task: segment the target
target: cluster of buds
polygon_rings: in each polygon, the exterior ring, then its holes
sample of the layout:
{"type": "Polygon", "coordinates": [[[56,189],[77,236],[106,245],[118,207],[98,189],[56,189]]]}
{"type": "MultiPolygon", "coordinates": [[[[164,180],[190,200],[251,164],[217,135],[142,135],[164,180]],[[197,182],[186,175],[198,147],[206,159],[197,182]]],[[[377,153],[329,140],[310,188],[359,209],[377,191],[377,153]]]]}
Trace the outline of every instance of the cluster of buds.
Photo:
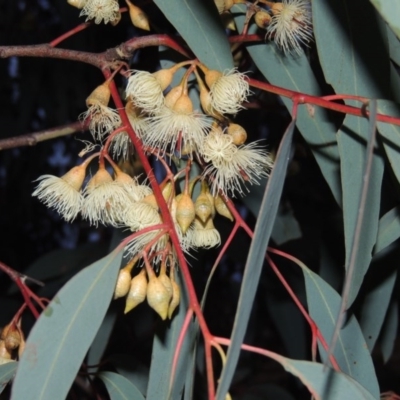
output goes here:
{"type": "MultiPolygon", "coordinates": [[[[301,54],[303,45],[308,45],[312,39],[311,0],[284,0],[276,2],[264,0],[253,4],[247,3],[253,14],[255,23],[260,29],[267,30],[266,38],[274,41],[279,48],[286,54],[293,53],[301,54]]],[[[243,3],[243,0],[214,0],[220,14],[226,15],[235,3],[243,3]]],[[[231,22],[231,19],[224,19],[231,22]]]]}
{"type": "Polygon", "coordinates": [[[131,272],[137,261],[137,258],[133,258],[125,267],[120,270],[114,294],[114,299],[120,298],[126,296],[125,309],[125,313],[129,312],[146,299],[150,307],[156,311],[162,319],[171,318],[180,301],[180,289],[175,279],[175,266],[173,262],[169,267],[169,273],[167,276],[167,266],[165,262],[162,262],[157,276],[154,270],[148,264],[135,276],[131,278],[131,272]]]}
{"type": "Polygon", "coordinates": [[[25,347],[24,335],[21,329],[20,319],[18,323],[12,322],[2,328],[0,334],[0,365],[16,359],[17,357],[20,358],[25,347]]]}
{"type": "MultiPolygon", "coordinates": [[[[256,142],[246,144],[247,134],[243,127],[231,121],[232,116],[240,111],[250,92],[246,76],[235,69],[223,72],[211,70],[196,60],[184,62],[153,73],[142,71],[128,71],[125,112],[135,133],[144,146],[145,151],[156,156],[165,168],[167,175],[160,188],[178,236],[181,249],[188,253],[191,249],[210,248],[220,245],[220,235],[213,223],[217,213],[233,221],[233,217],[227,206],[228,194],[243,193],[246,183],[257,184],[259,179],[268,175],[272,162],[267,151],[256,142]],[[195,110],[188,92],[188,79],[193,72],[197,80],[199,89],[198,94],[202,110],[195,110]],[[179,159],[184,159],[186,166],[174,175],[167,161],[179,159]],[[170,87],[177,70],[189,64],[189,68],[178,85],[170,87]],[[204,170],[190,180],[195,164],[204,170]],[[178,193],[181,174],[185,174],[184,188],[178,193]],[[194,189],[198,182],[201,186],[199,195],[194,189]]],[[[119,157],[128,158],[132,150],[132,141],[127,131],[129,127],[123,125],[118,111],[108,107],[111,95],[109,79],[94,90],[86,100],[88,110],[81,116],[87,123],[94,140],[83,153],[87,153],[97,146],[101,147],[100,152],[91,155],[81,164],[73,168],[61,177],[46,175],[39,177],[39,183],[32,195],[54,209],[67,221],[72,221],[79,215],[94,226],[101,224],[127,229],[132,232],[132,237],[126,246],[126,256],[133,260],[142,260],[147,269],[132,279],[127,268],[121,271],[126,281],[122,293],[127,294],[127,310],[146,298],[151,306],[164,318],[173,312],[177,298],[172,290],[162,301],[160,281],[174,281],[172,276],[176,268],[176,250],[171,241],[169,229],[165,228],[160,205],[151,188],[146,184],[139,184],[138,179],[122,171],[113,159],[119,157]],[[99,168],[91,178],[87,176],[88,166],[95,157],[99,158],[99,168]],[[162,271],[167,259],[169,263],[170,277],[162,271]],[[159,277],[152,269],[160,270],[159,277]]]]}

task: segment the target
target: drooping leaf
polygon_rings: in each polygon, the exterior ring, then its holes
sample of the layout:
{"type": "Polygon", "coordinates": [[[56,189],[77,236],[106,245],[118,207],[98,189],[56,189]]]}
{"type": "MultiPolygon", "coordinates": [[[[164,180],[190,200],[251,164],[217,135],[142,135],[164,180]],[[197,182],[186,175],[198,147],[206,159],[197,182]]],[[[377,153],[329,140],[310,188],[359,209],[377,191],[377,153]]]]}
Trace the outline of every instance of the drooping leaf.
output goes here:
{"type": "Polygon", "coordinates": [[[398,324],[399,317],[398,308],[398,303],[395,299],[390,305],[388,311],[386,315],[385,320],[382,331],[382,334],[380,338],[380,344],[384,363],[387,362],[390,358],[393,352],[394,347],[397,336],[398,324]]]}
{"type": "Polygon", "coordinates": [[[0,393],[2,392],[8,383],[13,377],[17,368],[19,362],[11,361],[0,365],[0,393]]]}
{"type": "Polygon", "coordinates": [[[322,364],[313,362],[294,360],[275,355],[274,359],[280,363],[288,372],[299,378],[302,382],[314,396],[316,400],[335,400],[339,399],[344,400],[375,400],[379,398],[379,391],[377,397],[371,394],[356,381],[344,373],[335,371],[326,367],[322,364]]]}
{"type": "Polygon", "coordinates": [[[178,283],[181,289],[181,301],[178,310],[169,324],[160,321],[156,334],[153,341],[152,359],[146,396],[149,399],[160,399],[167,398],[176,399],[181,398],[187,374],[194,373],[190,368],[191,364],[190,354],[194,344],[195,334],[192,323],[188,329],[180,351],[179,359],[173,382],[172,392],[169,394],[171,379],[171,370],[172,362],[177,346],[177,342],[186,314],[188,307],[188,298],[182,282],[182,277],[179,273],[178,278],[178,283]]]}
{"type": "MultiPolygon", "coordinates": [[[[339,173],[339,159],[335,134],[337,129],[326,110],[309,105],[299,107],[296,124],[302,135],[309,145],[325,179],[328,184],[337,203],[341,205],[341,191],[339,173]]],[[[263,42],[259,44],[252,43],[246,47],[253,61],[269,83],[298,92],[314,95],[321,95],[321,90],[307,58],[304,54],[294,57],[287,57],[280,52],[272,42],[263,42]]],[[[243,5],[236,5],[231,9],[235,16],[235,21],[240,31],[245,19],[244,14],[246,9],[243,5]]],[[[290,112],[293,104],[291,99],[282,96],[282,101],[290,112]]],[[[256,26],[251,26],[248,33],[255,33],[256,26]]]]}
{"type": "MultiPolygon", "coordinates": [[[[334,349],[333,354],[339,366],[343,372],[350,376],[368,390],[375,398],[379,398],[379,387],[375,373],[373,363],[362,332],[354,314],[346,322],[344,327],[340,329],[337,343],[334,349]]],[[[337,316],[341,305],[341,299],[338,293],[332,289],[329,285],[316,274],[304,266],[302,266],[306,287],[308,309],[311,317],[318,327],[328,346],[335,329],[337,316]]],[[[325,363],[327,355],[321,344],[319,344],[321,358],[325,363]]]]}
{"type": "Polygon", "coordinates": [[[128,354],[115,354],[108,357],[109,362],[113,365],[119,374],[123,376],[127,379],[145,396],[148,384],[149,373],[149,369],[142,364],[140,360],[128,354]]]}
{"type": "Polygon", "coordinates": [[[360,317],[360,325],[369,350],[371,353],[380,333],[387,312],[397,276],[397,271],[393,270],[378,283],[366,296],[363,302],[360,317]]]}
{"type": "Polygon", "coordinates": [[[176,29],[187,43],[197,58],[209,68],[216,69],[221,71],[233,68],[233,60],[229,44],[216,7],[212,0],[170,0],[167,2],[163,0],[155,0],[156,5],[160,8],[163,13],[176,29]]]}
{"type": "Polygon", "coordinates": [[[397,37],[400,38],[400,22],[397,15],[400,15],[400,4],[396,2],[381,0],[370,0],[371,2],[376,8],[383,18],[388,24],[391,28],[397,37]]]}
{"type": "MultiPolygon", "coordinates": [[[[390,61],[386,50],[387,46],[386,30],[382,26],[372,6],[361,0],[347,1],[318,0],[313,2],[313,23],[318,54],[326,81],[331,84],[336,92],[368,97],[383,97],[390,96],[390,61]],[[331,40],[333,31],[335,40],[331,40]]],[[[375,240],[380,206],[380,187],[383,174],[383,161],[377,153],[373,159],[365,213],[368,217],[368,225],[364,227],[359,237],[355,236],[356,224],[361,198],[361,193],[365,176],[366,159],[365,142],[369,143],[370,131],[366,120],[347,115],[338,134],[338,140],[341,164],[341,178],[343,190],[343,208],[345,228],[346,268],[355,265],[354,273],[350,273],[349,292],[347,307],[351,305],[357,295],[363,277],[369,266],[371,250],[375,240]],[[353,249],[354,239],[361,241],[357,265],[350,260],[359,249],[353,249]]]]}
{"type": "Polygon", "coordinates": [[[127,379],[121,375],[113,372],[107,371],[103,371],[98,376],[104,383],[106,387],[111,400],[144,400],[144,397],[138,389],[127,379]]]}
{"type": "Polygon", "coordinates": [[[381,189],[384,167],[384,159],[378,154],[373,154],[375,146],[375,131],[376,127],[371,110],[370,123],[362,119],[347,115],[338,134],[338,145],[341,156],[341,173],[343,192],[343,211],[345,238],[346,258],[345,264],[348,282],[348,293],[343,295],[347,304],[347,309],[352,304],[358,293],[372,258],[372,253],[376,240],[379,220],[381,189]],[[369,144],[367,148],[364,140],[369,144]]]}
{"type": "MultiPolygon", "coordinates": [[[[400,182],[400,163],[399,159],[400,147],[400,126],[386,123],[379,121],[378,120],[377,124],[380,135],[381,135],[384,148],[392,169],[396,177],[398,182],[400,182]]],[[[378,100],[378,113],[388,115],[399,118],[400,116],[400,105],[396,103],[390,101],[384,100],[378,100]]]]}
{"type": "Polygon", "coordinates": [[[380,219],[378,229],[377,239],[376,244],[374,248],[374,254],[376,254],[388,246],[400,237],[400,207],[395,207],[389,211],[380,219]]]}
{"type": "Polygon", "coordinates": [[[37,400],[52,400],[66,397],[89,347],[92,342],[103,319],[111,299],[122,257],[122,251],[115,251],[86,268],[76,275],[61,289],[43,312],[30,333],[27,340],[25,350],[21,358],[12,389],[12,400],[24,400],[28,398],[33,398],[37,400]]]}
{"type": "Polygon", "coordinates": [[[242,284],[231,337],[231,344],[228,351],[226,362],[221,374],[220,383],[218,387],[216,396],[217,400],[223,400],[229,388],[236,367],[253,303],[267,247],[272,230],[281,197],[291,150],[293,133],[295,126],[295,121],[293,120],[288,127],[281,141],[272,172],[267,185],[255,229],[244,272],[243,280],[242,284]]]}

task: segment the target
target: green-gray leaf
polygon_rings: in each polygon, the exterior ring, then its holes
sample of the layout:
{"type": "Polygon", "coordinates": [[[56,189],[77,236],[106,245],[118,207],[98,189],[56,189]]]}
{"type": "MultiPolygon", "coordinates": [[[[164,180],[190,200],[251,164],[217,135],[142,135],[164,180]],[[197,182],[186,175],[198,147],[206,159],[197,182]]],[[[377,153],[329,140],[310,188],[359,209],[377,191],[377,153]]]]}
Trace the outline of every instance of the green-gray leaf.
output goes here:
{"type": "Polygon", "coordinates": [[[140,391],[127,379],[121,375],[113,372],[105,371],[99,374],[98,376],[104,383],[106,387],[109,394],[111,400],[144,400],[144,398],[140,391]]]}
{"type": "Polygon", "coordinates": [[[122,257],[122,251],[115,251],[86,268],[72,278],[58,293],[43,312],[31,331],[26,343],[26,348],[21,358],[12,389],[12,400],[24,400],[31,398],[37,400],[46,400],[62,399],[66,397],[89,347],[92,342],[103,319],[114,291],[116,280],[122,257]]]}
{"type": "Polygon", "coordinates": [[[163,13],[181,35],[198,59],[209,68],[216,69],[221,71],[233,68],[233,60],[229,44],[216,7],[212,0],[153,0],[163,13]]]}
{"type": "MultiPolygon", "coordinates": [[[[363,335],[355,316],[351,316],[342,329],[340,329],[338,339],[333,354],[342,371],[352,377],[369,391],[375,398],[379,398],[379,386],[376,377],[372,360],[363,335]]],[[[302,266],[303,272],[305,278],[308,308],[312,319],[314,320],[328,345],[332,337],[335,328],[337,316],[340,308],[341,300],[339,294],[335,291],[323,280],[316,274],[304,266],[302,266]]],[[[320,353],[322,360],[326,362],[326,351],[319,345],[320,353]]]]}
{"type": "Polygon", "coordinates": [[[216,396],[216,400],[224,400],[229,387],[236,367],[251,311],[267,247],[277,212],[282,192],[291,151],[293,134],[295,126],[295,120],[293,120],[288,127],[283,137],[277,153],[275,164],[268,182],[260,210],[246,264],[233,328],[231,338],[231,344],[228,351],[226,362],[221,374],[221,377],[216,396]]]}

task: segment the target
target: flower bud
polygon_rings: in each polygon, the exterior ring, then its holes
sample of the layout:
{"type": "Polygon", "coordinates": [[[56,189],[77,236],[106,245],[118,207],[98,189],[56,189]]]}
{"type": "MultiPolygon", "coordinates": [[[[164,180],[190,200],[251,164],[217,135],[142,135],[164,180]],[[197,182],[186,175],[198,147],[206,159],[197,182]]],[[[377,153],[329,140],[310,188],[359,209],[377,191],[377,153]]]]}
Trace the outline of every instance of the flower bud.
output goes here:
{"type": "Polygon", "coordinates": [[[116,26],[120,21],[122,17],[121,12],[117,11],[119,12],[117,13],[115,18],[112,20],[110,22],[112,26],[116,26]]]}
{"type": "Polygon", "coordinates": [[[209,88],[220,78],[224,75],[220,72],[216,70],[207,70],[205,73],[205,80],[209,88]]]}
{"type": "Polygon", "coordinates": [[[213,204],[210,200],[206,193],[200,193],[195,202],[195,213],[198,218],[204,223],[206,222],[208,218],[212,215],[213,208],[213,204]]]}
{"type": "Polygon", "coordinates": [[[195,206],[191,198],[188,194],[184,193],[177,197],[176,219],[181,229],[184,235],[193,221],[195,217],[195,206]]]}
{"type": "Polygon", "coordinates": [[[178,284],[173,280],[171,280],[172,290],[172,296],[171,301],[169,305],[168,312],[168,316],[170,320],[177,306],[179,305],[180,301],[180,289],[178,284]]]}
{"type": "Polygon", "coordinates": [[[21,340],[23,339],[23,335],[22,332],[19,327],[15,323],[11,322],[11,323],[7,325],[2,329],[0,339],[3,341],[6,348],[10,352],[15,349],[21,344],[21,340]]]}
{"type": "Polygon", "coordinates": [[[247,139],[247,134],[245,130],[242,126],[239,125],[234,123],[230,123],[227,129],[227,133],[231,136],[233,140],[232,143],[233,143],[238,146],[244,144],[247,139]]]}
{"type": "Polygon", "coordinates": [[[170,85],[173,79],[176,70],[173,66],[172,68],[159,70],[153,73],[153,76],[156,78],[160,85],[163,92],[169,85],[170,85]]]}
{"type": "Polygon", "coordinates": [[[169,304],[171,297],[168,291],[160,280],[159,280],[155,275],[151,277],[147,286],[147,300],[150,307],[154,309],[160,316],[164,320],[166,319],[168,312],[169,304]]]}
{"type": "Polygon", "coordinates": [[[25,345],[26,343],[24,338],[22,335],[21,340],[21,342],[18,348],[18,358],[20,359],[25,349],[25,345]]]}
{"type": "Polygon", "coordinates": [[[88,0],[67,0],[67,3],[74,7],[78,9],[82,9],[85,5],[87,1],[88,0]]]}
{"type": "Polygon", "coordinates": [[[12,356],[10,351],[6,348],[4,340],[0,340],[0,364],[1,364],[8,361],[4,361],[6,360],[11,360],[12,356]]]}
{"type": "Polygon", "coordinates": [[[172,297],[173,291],[172,284],[170,278],[166,275],[165,270],[161,270],[158,278],[161,283],[163,284],[167,291],[170,297],[171,299],[172,297]]]}
{"type": "Polygon", "coordinates": [[[165,106],[171,109],[172,109],[174,105],[178,99],[182,94],[183,93],[183,89],[182,85],[179,85],[172,88],[171,89],[165,97],[165,106]]]}
{"type": "Polygon", "coordinates": [[[124,268],[120,270],[117,281],[114,293],[114,299],[117,299],[123,297],[128,294],[128,292],[130,288],[131,278],[130,269],[129,270],[125,268],[124,268]]]}
{"type": "Polygon", "coordinates": [[[254,19],[257,26],[262,29],[266,29],[270,23],[271,19],[271,17],[268,12],[264,11],[258,11],[255,15],[254,19]]]}
{"type": "Polygon", "coordinates": [[[177,100],[172,108],[172,110],[178,113],[183,114],[189,114],[193,112],[193,104],[190,98],[186,93],[182,93],[180,97],[177,100]]]}
{"type": "Polygon", "coordinates": [[[145,30],[150,31],[149,19],[147,15],[138,7],[134,5],[128,0],[126,0],[127,6],[128,4],[130,18],[133,25],[138,28],[145,30]]]}
{"type": "Polygon", "coordinates": [[[86,188],[86,191],[90,191],[101,185],[106,184],[113,182],[113,179],[110,174],[104,167],[100,167],[99,169],[89,182],[86,188]]]}
{"type": "Polygon", "coordinates": [[[77,191],[79,191],[81,188],[85,179],[86,173],[86,164],[84,163],[79,166],[76,166],[71,169],[64,175],[60,178],[65,181],[77,191]]]}
{"type": "Polygon", "coordinates": [[[126,303],[124,313],[126,314],[134,308],[145,300],[146,296],[147,289],[147,285],[146,272],[144,268],[140,273],[131,280],[130,287],[126,300],[126,303]]]}
{"type": "Polygon", "coordinates": [[[88,108],[91,106],[98,105],[107,106],[109,102],[111,94],[108,83],[106,82],[96,88],[88,97],[86,100],[86,104],[88,108]]]}
{"type": "Polygon", "coordinates": [[[232,221],[235,219],[229,209],[220,195],[218,195],[214,197],[214,203],[217,213],[231,220],[232,221]]]}

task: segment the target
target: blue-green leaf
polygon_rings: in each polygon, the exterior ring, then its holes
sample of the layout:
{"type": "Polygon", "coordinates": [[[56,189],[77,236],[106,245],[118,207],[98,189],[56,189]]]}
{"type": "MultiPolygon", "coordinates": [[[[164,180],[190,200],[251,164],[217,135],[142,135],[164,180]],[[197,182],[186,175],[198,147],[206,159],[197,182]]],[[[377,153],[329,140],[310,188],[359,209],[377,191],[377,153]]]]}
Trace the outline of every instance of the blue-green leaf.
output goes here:
{"type": "Polygon", "coordinates": [[[61,399],[66,397],[89,347],[92,342],[103,319],[113,294],[122,256],[122,251],[114,252],[86,268],[73,277],[58,293],[43,312],[31,331],[26,343],[26,347],[19,364],[12,389],[12,400],[24,400],[31,398],[37,400],[47,400],[61,399]]]}
{"type": "MultiPolygon", "coordinates": [[[[367,344],[369,351],[372,352],[381,330],[393,291],[397,276],[397,270],[393,268],[391,272],[390,269],[385,276],[379,279],[375,279],[374,286],[365,297],[362,304],[359,318],[360,326],[367,344]]],[[[380,259],[378,262],[377,268],[381,273],[388,269],[388,261],[385,257],[382,261],[380,259]]],[[[376,268],[372,268],[372,272],[377,273],[376,268]]],[[[397,262],[398,253],[394,255],[397,262]]],[[[393,264],[393,258],[391,263],[389,264],[393,264]]]]}
{"type": "Polygon", "coordinates": [[[0,393],[3,391],[7,384],[13,377],[17,368],[19,362],[11,361],[0,365],[0,393]]]}
{"type": "Polygon", "coordinates": [[[372,98],[387,98],[390,94],[390,82],[389,78],[390,62],[387,50],[387,39],[386,32],[380,23],[372,6],[363,0],[314,0],[312,4],[314,33],[319,57],[326,81],[332,85],[337,94],[347,93],[372,98]],[[362,9],[362,18],[359,17],[362,9]]]}
{"type": "Polygon", "coordinates": [[[104,371],[99,374],[98,376],[104,383],[106,387],[109,394],[111,400],[144,400],[144,398],[140,391],[126,378],[114,372],[104,371]]]}
{"type": "MultiPolygon", "coordinates": [[[[335,134],[337,130],[336,126],[331,120],[327,111],[319,107],[309,105],[299,107],[296,124],[302,135],[309,145],[325,179],[329,186],[338,204],[341,205],[341,191],[339,173],[339,157],[337,149],[335,134]]],[[[283,87],[295,91],[315,95],[320,95],[321,91],[307,58],[304,54],[297,57],[287,57],[280,52],[273,43],[252,44],[246,47],[252,59],[260,71],[271,84],[283,87]]],[[[245,8],[241,5],[236,5],[231,9],[235,16],[235,21],[240,30],[243,25],[245,8]]],[[[292,100],[282,96],[282,101],[290,112],[292,108],[292,100]]],[[[256,27],[251,25],[248,33],[255,33],[256,27]]]]}
{"type": "Polygon", "coordinates": [[[375,139],[375,121],[371,117],[370,124],[366,120],[347,115],[338,134],[338,143],[341,156],[341,172],[343,192],[343,211],[345,238],[347,279],[348,291],[345,295],[348,307],[352,304],[358,293],[372,258],[372,251],[376,241],[379,220],[381,189],[384,167],[384,159],[378,154],[373,154],[375,139]],[[369,147],[365,148],[365,140],[369,147]]]}
{"type": "MultiPolygon", "coordinates": [[[[386,123],[378,121],[377,124],[379,132],[382,138],[383,145],[390,164],[393,171],[396,177],[398,182],[400,182],[400,160],[399,156],[400,142],[400,126],[386,123]]],[[[396,103],[390,101],[384,100],[378,100],[378,113],[389,115],[395,117],[400,118],[400,105],[396,103]]]]}
{"type": "Polygon", "coordinates": [[[250,248],[244,272],[243,281],[240,292],[239,301],[235,317],[234,326],[232,331],[231,342],[228,352],[226,362],[221,374],[221,377],[216,396],[217,400],[224,400],[229,387],[236,367],[247,326],[250,314],[252,308],[267,247],[277,212],[281,196],[286,175],[287,167],[289,162],[292,143],[292,139],[295,126],[295,121],[293,120],[288,127],[283,137],[277,153],[275,164],[268,182],[262,203],[253,238],[250,248]]]}
{"type": "Polygon", "coordinates": [[[228,40],[215,4],[212,0],[153,0],[167,18],[181,35],[198,59],[209,68],[223,71],[223,70],[233,68],[233,60],[228,40]]]}
{"type": "Polygon", "coordinates": [[[171,393],[169,393],[171,380],[171,368],[172,362],[177,346],[176,346],[179,335],[181,331],[188,307],[188,299],[185,287],[182,281],[182,276],[178,274],[178,282],[181,289],[181,301],[179,306],[178,313],[174,315],[172,321],[168,325],[161,321],[153,341],[152,359],[146,397],[148,399],[177,399],[181,398],[187,374],[192,374],[191,363],[191,350],[197,333],[193,329],[193,323],[191,323],[187,331],[180,353],[178,364],[176,369],[171,393]]]}
{"type": "Polygon", "coordinates": [[[375,400],[379,398],[379,391],[377,397],[371,394],[356,381],[344,373],[335,371],[326,367],[322,364],[313,362],[294,360],[275,355],[274,359],[280,363],[288,372],[299,378],[302,382],[314,396],[318,400],[375,400]]]}
{"type": "Polygon", "coordinates": [[[398,17],[400,14],[400,5],[398,2],[394,2],[390,0],[389,1],[385,0],[370,0],[371,2],[376,8],[383,18],[388,24],[391,28],[397,37],[400,38],[400,22],[398,17]]]}
{"type": "Polygon", "coordinates": [[[381,218],[379,222],[377,238],[374,250],[375,255],[388,246],[400,237],[400,207],[395,207],[389,211],[381,218]]]}
{"type": "MultiPolygon", "coordinates": [[[[375,398],[379,398],[379,386],[376,377],[371,357],[362,332],[356,319],[353,314],[345,324],[345,325],[339,332],[337,343],[334,349],[333,354],[342,371],[353,378],[368,390],[375,398]]],[[[340,307],[341,301],[339,294],[335,291],[323,280],[316,274],[304,266],[302,266],[306,287],[308,309],[311,317],[314,320],[328,345],[331,341],[340,307]]],[[[323,348],[319,343],[320,356],[325,363],[327,355],[323,348]]]]}
{"type": "Polygon", "coordinates": [[[382,352],[383,361],[386,362],[389,360],[392,354],[397,336],[398,324],[399,317],[398,308],[398,303],[395,299],[390,305],[388,311],[386,315],[385,320],[380,339],[380,344],[382,352]]]}

